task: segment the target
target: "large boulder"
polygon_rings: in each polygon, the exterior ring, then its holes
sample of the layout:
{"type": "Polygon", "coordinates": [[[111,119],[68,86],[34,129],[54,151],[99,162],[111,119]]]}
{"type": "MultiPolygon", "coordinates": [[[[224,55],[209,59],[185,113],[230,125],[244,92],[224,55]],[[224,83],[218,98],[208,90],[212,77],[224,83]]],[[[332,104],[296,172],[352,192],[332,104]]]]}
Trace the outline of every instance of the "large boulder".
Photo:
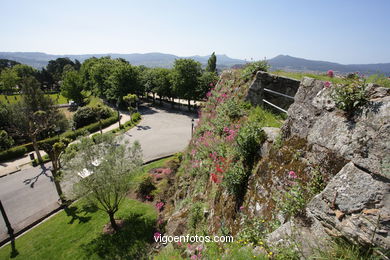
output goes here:
{"type": "Polygon", "coordinates": [[[335,152],[341,157],[374,174],[378,174],[386,177],[390,177],[390,170],[388,166],[390,159],[390,89],[383,88],[372,84],[368,88],[370,95],[370,101],[368,106],[363,109],[361,113],[356,115],[353,119],[348,119],[341,110],[336,109],[334,103],[330,97],[331,88],[325,88],[323,82],[309,78],[304,78],[295,97],[295,101],[290,107],[288,111],[288,118],[283,128],[283,133],[284,137],[298,136],[307,140],[309,144],[321,146],[335,152]]]}

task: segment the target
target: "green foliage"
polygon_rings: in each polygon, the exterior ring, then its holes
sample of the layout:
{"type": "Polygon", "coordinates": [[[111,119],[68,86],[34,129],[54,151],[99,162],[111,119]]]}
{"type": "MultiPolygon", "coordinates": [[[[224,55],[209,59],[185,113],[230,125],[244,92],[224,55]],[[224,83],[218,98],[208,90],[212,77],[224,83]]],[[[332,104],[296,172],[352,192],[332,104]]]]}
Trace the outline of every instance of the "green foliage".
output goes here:
{"type": "Polygon", "coordinates": [[[307,196],[306,191],[302,185],[300,184],[294,184],[291,189],[286,192],[283,192],[283,194],[280,194],[282,198],[283,199],[277,200],[278,207],[282,212],[285,216],[289,217],[294,216],[301,212],[305,207],[307,203],[307,196]]]}
{"type": "Polygon", "coordinates": [[[111,109],[105,106],[97,105],[99,106],[93,107],[88,106],[82,107],[80,107],[76,112],[73,117],[74,126],[77,128],[80,128],[98,121],[101,119],[105,119],[111,116],[113,113],[111,109]]]}
{"type": "Polygon", "coordinates": [[[54,81],[58,82],[58,81],[62,80],[64,75],[69,71],[73,69],[75,70],[79,70],[79,62],[78,64],[72,61],[68,58],[58,58],[55,60],[50,60],[46,68],[48,73],[53,77],[54,81]]]}
{"type": "Polygon", "coordinates": [[[213,52],[208,60],[206,70],[208,72],[216,72],[216,66],[217,58],[215,54],[215,52],[213,52]]]}
{"type": "Polygon", "coordinates": [[[244,160],[244,164],[251,166],[253,165],[255,159],[261,145],[265,140],[266,136],[259,126],[259,122],[257,120],[253,121],[249,120],[245,125],[243,125],[240,129],[237,136],[237,147],[238,153],[243,155],[244,160]]]}
{"type": "Polygon", "coordinates": [[[241,160],[230,164],[228,169],[224,175],[223,182],[224,185],[228,191],[232,194],[236,195],[238,197],[241,193],[242,195],[243,188],[245,188],[245,184],[247,180],[248,173],[243,164],[241,160]]]}
{"type": "Polygon", "coordinates": [[[8,135],[8,133],[4,130],[0,130],[0,150],[4,150],[10,148],[14,143],[14,141],[12,137],[8,135]]]}
{"type": "Polygon", "coordinates": [[[201,76],[198,79],[198,83],[199,85],[197,89],[196,95],[196,99],[201,100],[203,100],[206,96],[206,92],[207,94],[210,90],[212,88],[215,86],[218,80],[218,74],[217,76],[216,72],[213,72],[205,71],[207,72],[203,72],[201,76]]]}
{"type": "Polygon", "coordinates": [[[78,104],[82,104],[84,100],[85,97],[83,93],[83,89],[82,80],[81,76],[79,72],[74,70],[71,70],[65,73],[63,81],[61,83],[61,94],[65,97],[71,100],[73,100],[78,104]]]}
{"type": "Polygon", "coordinates": [[[21,157],[27,152],[27,148],[24,146],[18,146],[13,148],[0,152],[0,161],[4,161],[9,160],[16,158],[21,157]]]}
{"type": "Polygon", "coordinates": [[[242,220],[242,225],[238,234],[237,239],[242,242],[250,243],[254,245],[263,245],[263,241],[266,237],[267,233],[267,228],[265,220],[264,220],[260,218],[250,218],[245,214],[241,214],[242,220]]]}
{"type": "Polygon", "coordinates": [[[196,99],[196,94],[198,86],[198,78],[201,74],[201,64],[191,59],[177,59],[174,64],[172,74],[172,80],[173,90],[176,95],[180,98],[191,100],[196,99]]]}
{"type": "Polygon", "coordinates": [[[124,96],[129,93],[141,94],[142,92],[141,86],[140,86],[138,77],[139,77],[137,69],[133,66],[127,63],[121,62],[117,62],[117,63],[112,70],[112,72],[108,79],[107,78],[109,86],[104,93],[105,97],[109,100],[116,101],[124,96]]]}
{"type": "Polygon", "coordinates": [[[2,70],[0,74],[0,90],[14,91],[18,83],[20,82],[20,78],[17,73],[15,69],[9,68],[5,68],[7,69],[2,70]]]}
{"type": "Polygon", "coordinates": [[[108,220],[104,212],[100,211],[86,203],[85,200],[78,201],[60,211],[16,240],[16,247],[19,253],[15,258],[11,258],[10,254],[12,245],[8,244],[0,248],[0,259],[14,259],[18,260],[23,259],[132,259],[146,259],[150,243],[153,239],[153,230],[157,217],[156,210],[152,205],[148,205],[135,200],[131,200],[126,198],[123,202],[122,206],[117,213],[117,217],[125,221],[125,225],[118,233],[111,235],[102,234],[102,229],[108,220]]]}
{"type": "Polygon", "coordinates": [[[270,67],[265,59],[262,61],[257,61],[246,64],[242,71],[242,75],[244,79],[248,80],[253,77],[256,73],[258,71],[268,71],[268,70],[270,67]]]}
{"type": "Polygon", "coordinates": [[[196,231],[197,227],[200,225],[204,218],[203,211],[203,207],[202,203],[198,202],[196,203],[194,203],[191,208],[188,221],[188,226],[192,231],[196,231]]]}
{"type": "Polygon", "coordinates": [[[111,135],[100,135],[97,139],[97,143],[93,142],[90,138],[85,138],[81,139],[78,149],[79,153],[76,157],[69,159],[66,153],[63,157],[65,162],[63,170],[68,179],[72,179],[76,178],[79,181],[73,186],[76,197],[85,196],[94,205],[107,213],[110,219],[111,226],[116,230],[119,230],[114,219],[114,214],[118,211],[122,201],[124,200],[130,188],[134,187],[134,177],[140,173],[142,162],[142,153],[140,145],[137,141],[131,145],[111,135]]]}
{"type": "Polygon", "coordinates": [[[368,103],[368,97],[366,91],[366,83],[358,80],[355,80],[345,85],[338,85],[334,87],[333,91],[332,96],[338,108],[345,111],[348,115],[352,115],[356,111],[368,103]]]}
{"type": "Polygon", "coordinates": [[[341,238],[336,238],[331,242],[331,247],[324,250],[318,249],[315,253],[313,257],[314,259],[325,260],[329,259],[346,260],[374,260],[387,259],[382,257],[382,256],[378,254],[374,254],[374,248],[367,247],[363,247],[358,245],[353,244],[341,238]]]}
{"type": "Polygon", "coordinates": [[[374,83],[387,88],[390,88],[390,79],[387,77],[383,75],[379,74],[375,74],[373,75],[372,75],[367,78],[367,82],[374,83]]]}
{"type": "Polygon", "coordinates": [[[149,175],[145,175],[147,176],[144,176],[138,185],[137,190],[136,188],[137,197],[141,199],[145,199],[146,196],[150,195],[152,191],[156,190],[156,186],[154,185],[152,177],[149,175]]]}

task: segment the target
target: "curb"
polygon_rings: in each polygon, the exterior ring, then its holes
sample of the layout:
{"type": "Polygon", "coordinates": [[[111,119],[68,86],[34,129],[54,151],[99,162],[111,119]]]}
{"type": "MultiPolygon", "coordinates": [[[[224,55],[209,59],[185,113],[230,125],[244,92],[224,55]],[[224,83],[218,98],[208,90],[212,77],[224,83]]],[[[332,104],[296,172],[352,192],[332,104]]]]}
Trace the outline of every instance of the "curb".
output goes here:
{"type": "Polygon", "coordinates": [[[17,172],[21,171],[21,168],[18,166],[16,166],[16,169],[12,171],[10,171],[4,174],[0,175],[0,178],[10,175],[17,172]]]}

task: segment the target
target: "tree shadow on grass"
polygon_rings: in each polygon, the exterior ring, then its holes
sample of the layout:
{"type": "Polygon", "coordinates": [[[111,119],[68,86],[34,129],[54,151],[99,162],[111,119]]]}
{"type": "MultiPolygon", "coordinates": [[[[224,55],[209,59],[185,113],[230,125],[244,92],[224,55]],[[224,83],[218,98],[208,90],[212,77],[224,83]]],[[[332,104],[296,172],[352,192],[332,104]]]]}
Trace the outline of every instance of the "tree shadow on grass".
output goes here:
{"type": "Polygon", "coordinates": [[[76,206],[70,206],[64,207],[64,210],[67,215],[67,216],[71,217],[71,220],[67,223],[69,224],[73,224],[77,219],[79,222],[80,223],[84,223],[88,222],[91,218],[91,216],[82,216],[85,215],[88,213],[92,213],[97,211],[98,210],[96,207],[89,205],[83,205],[78,207],[76,206]]]}
{"type": "Polygon", "coordinates": [[[106,234],[102,234],[87,244],[81,245],[84,252],[89,256],[96,254],[102,259],[147,259],[146,255],[149,243],[151,243],[153,238],[153,230],[155,222],[154,220],[146,218],[141,214],[134,214],[125,219],[125,224],[119,231],[112,235],[106,234]]]}

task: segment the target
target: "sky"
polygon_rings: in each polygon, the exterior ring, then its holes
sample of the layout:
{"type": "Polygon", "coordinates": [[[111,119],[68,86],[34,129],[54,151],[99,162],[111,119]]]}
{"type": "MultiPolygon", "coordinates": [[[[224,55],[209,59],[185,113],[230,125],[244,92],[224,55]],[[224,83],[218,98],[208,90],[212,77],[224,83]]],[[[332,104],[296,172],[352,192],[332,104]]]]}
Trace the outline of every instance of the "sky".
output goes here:
{"type": "Polygon", "coordinates": [[[379,63],[390,62],[390,0],[254,0],[148,0],[128,1],[112,0],[90,0],[42,1],[0,0],[0,52],[7,51],[45,52],[51,54],[141,53],[156,52],[174,54],[179,56],[208,55],[214,52],[234,58],[259,60],[265,58],[271,58],[281,54],[310,59],[337,62],[345,64],[360,63],[379,63]]]}

